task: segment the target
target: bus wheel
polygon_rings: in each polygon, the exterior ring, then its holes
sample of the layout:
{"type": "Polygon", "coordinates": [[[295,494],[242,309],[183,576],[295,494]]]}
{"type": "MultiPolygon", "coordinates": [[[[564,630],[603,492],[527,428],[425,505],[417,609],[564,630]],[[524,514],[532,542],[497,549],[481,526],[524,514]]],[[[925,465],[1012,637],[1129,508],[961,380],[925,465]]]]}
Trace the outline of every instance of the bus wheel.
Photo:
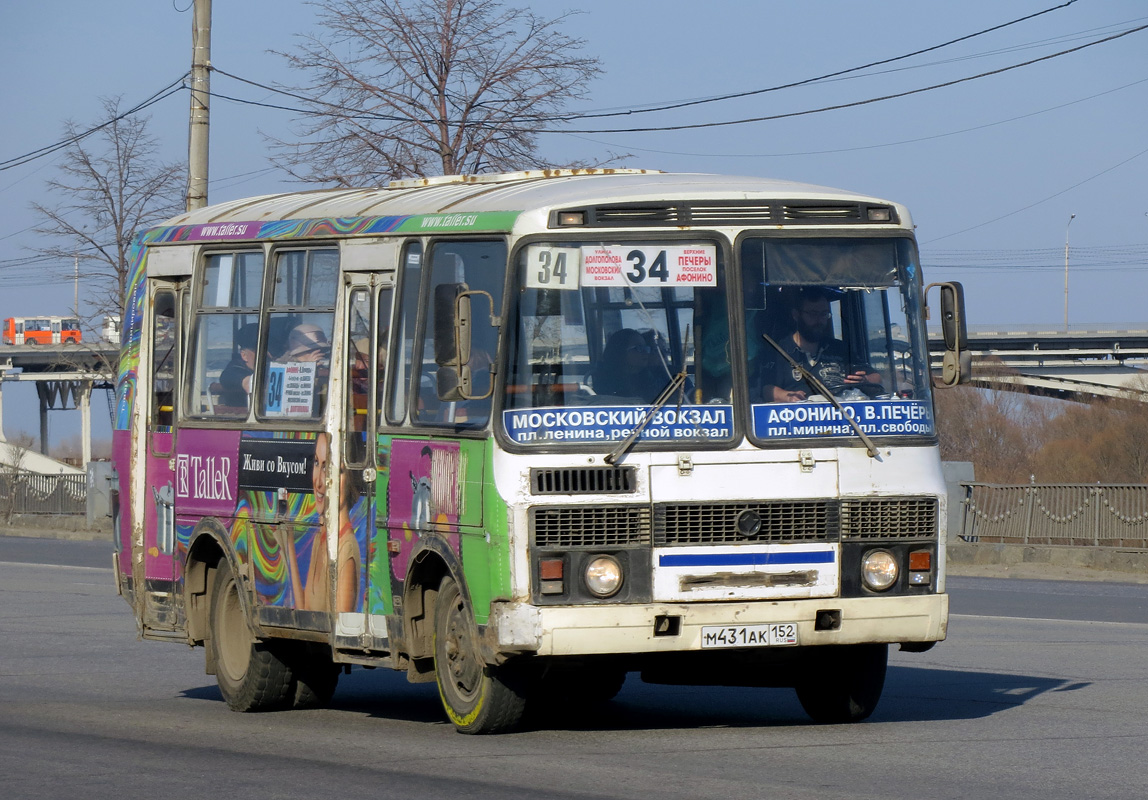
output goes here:
{"type": "Polygon", "coordinates": [[[221,559],[215,578],[210,617],[211,641],[215,656],[217,681],[222,694],[231,710],[246,712],[278,709],[287,707],[292,683],[291,671],[269,644],[257,641],[253,638],[240,602],[240,587],[226,561],[221,559]]]}
{"type": "Polygon", "coordinates": [[[888,646],[884,644],[818,647],[804,680],[796,686],[797,696],[804,710],[815,722],[828,724],[858,722],[870,716],[878,704],[883,688],[887,666],[888,646]]]}
{"type": "Polygon", "coordinates": [[[337,687],[341,667],[333,662],[330,649],[322,645],[315,645],[300,643],[293,648],[289,662],[291,666],[294,687],[292,704],[295,709],[317,708],[326,706],[330,701],[337,687]]]}
{"type": "Polygon", "coordinates": [[[525,708],[525,682],[513,667],[506,665],[496,667],[485,664],[479,650],[476,625],[455,581],[447,576],[441,584],[435,606],[434,649],[436,679],[441,700],[447,715],[458,731],[471,734],[499,733],[511,729],[521,721],[525,708]]]}

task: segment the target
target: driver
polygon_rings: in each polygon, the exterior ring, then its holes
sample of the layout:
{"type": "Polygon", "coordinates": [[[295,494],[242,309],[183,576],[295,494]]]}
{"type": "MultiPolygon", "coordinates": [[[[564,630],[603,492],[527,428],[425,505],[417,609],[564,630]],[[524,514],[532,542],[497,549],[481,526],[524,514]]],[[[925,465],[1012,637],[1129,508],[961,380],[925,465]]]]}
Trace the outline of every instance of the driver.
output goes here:
{"type": "MultiPolygon", "coordinates": [[[[824,291],[817,289],[802,289],[791,312],[795,328],[791,336],[784,337],[778,343],[796,361],[802,364],[832,392],[850,388],[880,387],[880,377],[867,363],[850,361],[844,342],[833,337],[829,297],[824,291]]],[[[762,365],[763,399],[769,402],[799,402],[817,393],[785,359],[770,348],[765,352],[767,360],[772,352],[772,358],[762,365]]]]}

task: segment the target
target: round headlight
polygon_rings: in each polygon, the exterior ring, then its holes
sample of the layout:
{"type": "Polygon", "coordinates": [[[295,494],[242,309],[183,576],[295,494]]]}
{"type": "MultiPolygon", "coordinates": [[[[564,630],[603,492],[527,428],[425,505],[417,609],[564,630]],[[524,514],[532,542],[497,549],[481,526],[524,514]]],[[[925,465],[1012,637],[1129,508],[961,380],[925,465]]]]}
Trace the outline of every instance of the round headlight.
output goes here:
{"type": "Polygon", "coordinates": [[[867,588],[876,591],[883,591],[891,587],[898,579],[898,564],[893,554],[885,550],[874,550],[869,552],[864,556],[861,566],[862,578],[867,588]]]}
{"type": "Polygon", "coordinates": [[[584,578],[587,589],[595,596],[603,598],[612,596],[621,588],[623,581],[623,573],[621,565],[617,559],[612,556],[603,555],[592,558],[585,568],[584,578]]]}

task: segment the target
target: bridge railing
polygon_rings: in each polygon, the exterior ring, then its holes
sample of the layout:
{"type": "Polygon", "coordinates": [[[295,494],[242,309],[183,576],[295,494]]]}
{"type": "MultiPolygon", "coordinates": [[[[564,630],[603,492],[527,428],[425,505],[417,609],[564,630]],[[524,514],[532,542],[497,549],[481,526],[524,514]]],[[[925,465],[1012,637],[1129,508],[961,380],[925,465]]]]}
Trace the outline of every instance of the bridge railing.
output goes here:
{"type": "Polygon", "coordinates": [[[86,513],[87,488],[87,476],[83,474],[48,475],[23,471],[0,470],[0,522],[15,515],[82,515],[86,513]]]}
{"type": "Polygon", "coordinates": [[[1148,548],[1148,485],[1128,484],[1044,484],[1008,485],[969,483],[963,485],[966,491],[962,529],[958,536],[962,541],[987,543],[1148,548]]]}

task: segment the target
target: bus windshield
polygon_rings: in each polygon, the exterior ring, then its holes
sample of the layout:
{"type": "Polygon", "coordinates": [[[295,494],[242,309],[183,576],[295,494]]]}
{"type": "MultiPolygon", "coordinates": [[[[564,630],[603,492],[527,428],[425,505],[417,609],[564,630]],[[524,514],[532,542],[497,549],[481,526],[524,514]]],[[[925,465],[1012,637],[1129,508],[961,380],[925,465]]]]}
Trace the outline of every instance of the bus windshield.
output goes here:
{"type": "Polygon", "coordinates": [[[828,400],[826,391],[838,400],[866,434],[875,436],[934,435],[926,338],[914,312],[919,306],[919,273],[915,247],[909,239],[788,239],[746,238],[740,248],[748,388],[752,411],[751,435],[770,442],[812,437],[854,435],[852,426],[828,400]]]}
{"type": "Polygon", "coordinates": [[[511,327],[503,422],[508,437],[516,444],[580,444],[623,440],[644,423],[641,441],[731,440],[734,432],[725,276],[720,247],[714,242],[645,241],[617,243],[589,242],[535,243],[519,250],[519,300],[511,327]],[[682,371],[686,374],[675,395],[654,412],[651,406],[682,371]]]}

